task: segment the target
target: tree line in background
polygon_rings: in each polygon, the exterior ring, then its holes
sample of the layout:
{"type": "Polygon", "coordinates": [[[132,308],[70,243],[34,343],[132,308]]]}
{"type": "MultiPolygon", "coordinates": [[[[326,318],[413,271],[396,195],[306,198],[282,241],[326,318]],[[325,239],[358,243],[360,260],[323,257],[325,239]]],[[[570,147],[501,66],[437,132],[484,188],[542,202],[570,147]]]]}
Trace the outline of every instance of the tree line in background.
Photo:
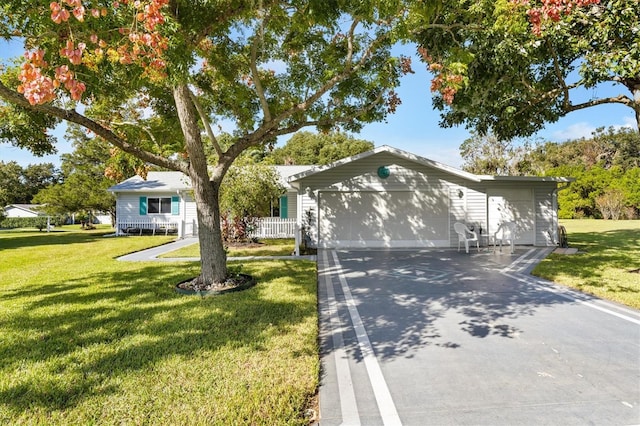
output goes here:
{"type": "Polygon", "coordinates": [[[32,164],[25,167],[24,168],[14,161],[8,162],[0,161],[0,206],[4,207],[10,204],[30,204],[34,196],[41,190],[51,185],[56,183],[61,179],[60,172],[56,169],[52,163],[32,164]]]}
{"type": "Polygon", "coordinates": [[[464,160],[463,168],[471,173],[496,175],[525,175],[574,177],[575,181],[561,189],[558,194],[559,214],[560,218],[575,218],[634,219],[640,216],[640,134],[633,129],[601,129],[595,131],[590,138],[582,138],[561,143],[554,142],[536,143],[529,141],[502,141],[493,135],[481,136],[476,134],[461,144],[461,154],[464,160]]]}

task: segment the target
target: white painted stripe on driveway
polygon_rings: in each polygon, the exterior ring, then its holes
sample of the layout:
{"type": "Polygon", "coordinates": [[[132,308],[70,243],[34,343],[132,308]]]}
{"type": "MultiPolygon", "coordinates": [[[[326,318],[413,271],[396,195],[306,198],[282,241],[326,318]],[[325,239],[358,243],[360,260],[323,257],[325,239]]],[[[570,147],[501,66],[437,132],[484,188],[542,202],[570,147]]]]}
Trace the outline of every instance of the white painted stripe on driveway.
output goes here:
{"type": "Polygon", "coordinates": [[[516,271],[519,267],[518,265],[525,259],[533,252],[537,249],[533,248],[532,248],[522,255],[515,260],[510,264],[507,267],[503,268],[501,272],[505,272],[516,271]]]}
{"type": "Polygon", "coordinates": [[[640,319],[606,308],[606,307],[583,300],[583,295],[579,293],[574,293],[571,289],[560,287],[554,288],[555,283],[530,276],[517,275],[502,271],[501,273],[506,276],[515,280],[535,285],[549,292],[553,293],[570,301],[581,304],[590,308],[595,309],[608,314],[630,322],[636,324],[640,325],[640,319]]]}
{"type": "Polygon", "coordinates": [[[342,287],[348,309],[357,338],[359,346],[376,400],[384,425],[402,425],[394,403],[369,339],[351,293],[338,258],[336,251],[332,249],[332,254],[338,277],[342,287]]]}
{"type": "Polygon", "coordinates": [[[343,425],[348,425],[359,426],[361,423],[359,416],[347,353],[344,346],[344,341],[342,333],[342,326],[338,314],[338,308],[333,287],[326,249],[322,251],[322,259],[326,268],[323,273],[324,282],[327,293],[327,302],[329,314],[329,323],[333,344],[333,349],[336,370],[338,389],[343,425]]]}

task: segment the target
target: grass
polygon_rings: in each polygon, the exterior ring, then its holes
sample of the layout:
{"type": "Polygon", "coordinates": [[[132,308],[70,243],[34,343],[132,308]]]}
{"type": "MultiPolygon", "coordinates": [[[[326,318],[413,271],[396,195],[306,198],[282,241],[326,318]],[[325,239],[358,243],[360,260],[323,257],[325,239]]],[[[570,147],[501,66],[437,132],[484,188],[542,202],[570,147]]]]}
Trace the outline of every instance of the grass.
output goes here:
{"type": "Polygon", "coordinates": [[[640,272],[630,272],[640,268],[640,221],[609,221],[584,219],[586,220],[564,220],[560,222],[567,230],[569,245],[579,250],[577,255],[566,255],[552,254],[533,269],[533,274],[599,297],[640,309],[640,272]]]}
{"type": "MultiPolygon", "coordinates": [[[[294,239],[267,239],[261,240],[259,246],[244,247],[242,246],[228,248],[227,257],[233,257],[256,256],[285,256],[290,255],[294,251],[295,245],[294,239]]],[[[196,243],[165,254],[158,257],[173,258],[195,258],[200,257],[199,244],[196,243]]]]}
{"type": "Polygon", "coordinates": [[[243,272],[257,276],[258,285],[248,290],[216,297],[179,296],[174,290],[175,283],[198,274],[198,262],[116,262],[115,257],[172,240],[168,237],[103,238],[104,230],[86,231],[64,229],[59,232],[0,232],[0,424],[214,424],[307,424],[302,413],[315,393],[319,375],[317,339],[316,282],[315,263],[306,261],[243,262],[243,272]]]}

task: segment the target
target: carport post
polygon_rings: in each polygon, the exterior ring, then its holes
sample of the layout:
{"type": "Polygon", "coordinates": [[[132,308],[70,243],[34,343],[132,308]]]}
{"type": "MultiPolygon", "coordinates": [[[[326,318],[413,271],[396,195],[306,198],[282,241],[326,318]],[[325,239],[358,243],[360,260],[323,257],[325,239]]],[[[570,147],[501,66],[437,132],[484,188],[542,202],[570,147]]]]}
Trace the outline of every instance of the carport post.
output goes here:
{"type": "Polygon", "coordinates": [[[297,220],[296,222],[295,231],[295,252],[294,250],[295,256],[300,256],[300,242],[301,228],[300,224],[297,220]]]}

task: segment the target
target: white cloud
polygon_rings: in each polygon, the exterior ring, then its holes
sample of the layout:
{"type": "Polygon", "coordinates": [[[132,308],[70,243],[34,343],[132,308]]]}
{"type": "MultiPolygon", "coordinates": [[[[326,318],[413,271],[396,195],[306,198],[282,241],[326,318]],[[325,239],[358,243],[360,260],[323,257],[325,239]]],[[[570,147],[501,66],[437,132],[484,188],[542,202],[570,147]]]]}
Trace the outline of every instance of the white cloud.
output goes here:
{"type": "Polygon", "coordinates": [[[572,139],[586,138],[591,137],[592,133],[597,129],[590,124],[585,122],[580,122],[571,125],[563,129],[553,132],[553,140],[564,141],[572,139]]]}
{"type": "Polygon", "coordinates": [[[637,128],[638,124],[635,119],[631,116],[627,116],[623,117],[623,124],[618,127],[633,128],[637,128]]]}
{"type": "MultiPolygon", "coordinates": [[[[561,141],[584,138],[590,138],[592,134],[597,128],[603,126],[595,126],[587,122],[581,122],[575,123],[565,128],[554,131],[552,135],[554,140],[561,141]]],[[[619,118],[623,123],[613,124],[604,127],[610,127],[615,129],[630,128],[636,128],[637,124],[635,118],[628,116],[623,116],[619,118]]]]}

